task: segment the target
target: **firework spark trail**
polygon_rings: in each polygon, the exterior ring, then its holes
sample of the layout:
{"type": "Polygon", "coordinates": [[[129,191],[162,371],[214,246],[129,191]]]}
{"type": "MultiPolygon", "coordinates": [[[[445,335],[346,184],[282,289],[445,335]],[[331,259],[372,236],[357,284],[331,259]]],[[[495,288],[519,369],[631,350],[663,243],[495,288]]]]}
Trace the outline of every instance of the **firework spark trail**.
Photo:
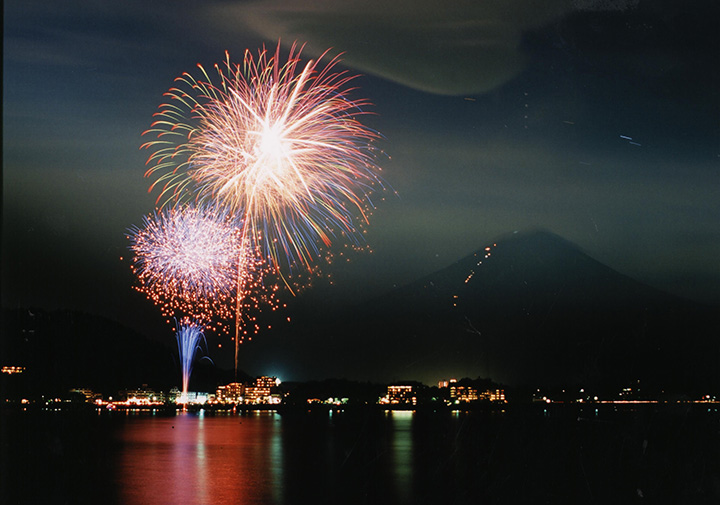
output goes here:
{"type": "MultiPolygon", "coordinates": [[[[247,312],[260,310],[261,306],[276,307],[278,286],[267,281],[267,266],[255,249],[243,246],[241,238],[241,226],[224,211],[208,206],[181,205],[153,213],[143,219],[143,227],[129,230],[130,248],[134,253],[132,269],[139,282],[136,288],[160,307],[164,316],[173,317],[179,313],[196,321],[207,329],[223,330],[223,320],[232,318],[236,313],[233,309],[233,300],[242,299],[241,309],[247,312]],[[243,285],[250,291],[238,297],[236,291],[238,275],[243,278],[243,285]],[[240,274],[237,269],[239,260],[244,266],[240,274]]],[[[239,341],[259,330],[255,316],[246,315],[239,341]]]]}
{"type": "MultiPolygon", "coordinates": [[[[356,119],[368,103],[349,99],[351,75],[333,70],[339,60],[335,58],[324,66],[313,60],[301,67],[299,49],[293,44],[286,62],[282,64],[279,43],[274,55],[262,49],[256,58],[247,50],[242,66],[231,63],[227,52],[224,67],[215,64],[216,84],[200,64],[201,76],[199,80],[187,73],[176,79],[177,85],[164,94],[171,100],[161,106],[150,129],[143,133],[156,136],[141,147],[151,150],[146,176],[157,177],[150,189],[160,187],[158,202],[164,204],[194,197],[220,205],[243,220],[242,247],[261,249],[271,266],[285,279],[282,270],[300,267],[309,271],[322,246],[329,247],[335,238],[342,236],[357,245],[361,242],[360,228],[366,223],[372,206],[371,192],[382,186],[372,144],[379,136],[356,119]]],[[[244,273],[247,268],[245,256],[237,260],[235,365],[236,370],[243,297],[249,291],[244,273]]]]}
{"type": "Polygon", "coordinates": [[[176,323],[176,338],[177,342],[182,375],[182,393],[178,403],[187,403],[188,399],[189,382],[197,353],[202,351],[202,342],[207,347],[202,327],[198,322],[185,318],[180,323],[176,323]]]}
{"type": "Polygon", "coordinates": [[[137,289],[162,308],[163,315],[170,317],[180,312],[207,325],[216,315],[220,319],[231,316],[227,306],[234,295],[235,282],[237,275],[235,262],[242,253],[238,227],[226,214],[209,207],[182,205],[153,213],[143,218],[143,228],[134,227],[130,231],[131,249],[134,253],[132,268],[140,283],[137,289]]]}

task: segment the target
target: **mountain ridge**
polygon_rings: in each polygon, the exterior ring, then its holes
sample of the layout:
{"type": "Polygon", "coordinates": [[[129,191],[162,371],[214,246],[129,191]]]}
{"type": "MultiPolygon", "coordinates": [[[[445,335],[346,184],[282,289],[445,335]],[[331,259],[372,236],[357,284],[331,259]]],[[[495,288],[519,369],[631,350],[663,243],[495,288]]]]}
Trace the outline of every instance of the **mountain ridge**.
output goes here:
{"type": "MultiPolygon", "coordinates": [[[[296,380],[322,380],[330,377],[389,382],[407,378],[431,384],[443,378],[484,377],[511,385],[594,387],[611,391],[639,379],[652,388],[694,391],[704,388],[720,389],[720,309],[673,296],[634,280],[593,259],[573,243],[542,229],[504,236],[440,270],[367,301],[333,313],[321,304],[298,304],[289,324],[279,325],[242,347],[240,368],[296,380]]],[[[166,340],[158,342],[98,316],[54,312],[55,316],[44,316],[41,331],[27,342],[28,312],[3,310],[3,361],[16,358],[19,348],[44,371],[35,382],[50,381],[70,387],[97,385],[101,389],[136,387],[143,383],[165,388],[180,383],[171,329],[166,340]]],[[[231,354],[210,355],[219,366],[196,365],[193,387],[213,388],[214,382],[233,378],[221,368],[231,354]]]]}
{"type": "MultiPolygon", "coordinates": [[[[567,384],[582,383],[612,388],[640,377],[657,386],[696,388],[709,381],[718,386],[717,366],[718,346],[713,336],[720,328],[717,309],[672,295],[621,274],[586,254],[581,248],[563,238],[541,229],[500,238],[446,267],[354,307],[328,325],[314,324],[312,331],[334,335],[318,351],[328,362],[336,356],[352,356],[364,364],[351,372],[359,376],[414,377],[430,383],[447,376],[485,376],[507,383],[567,384]],[[380,354],[371,351],[377,347],[386,350],[380,354]]],[[[349,374],[352,363],[342,369],[349,374]]]]}

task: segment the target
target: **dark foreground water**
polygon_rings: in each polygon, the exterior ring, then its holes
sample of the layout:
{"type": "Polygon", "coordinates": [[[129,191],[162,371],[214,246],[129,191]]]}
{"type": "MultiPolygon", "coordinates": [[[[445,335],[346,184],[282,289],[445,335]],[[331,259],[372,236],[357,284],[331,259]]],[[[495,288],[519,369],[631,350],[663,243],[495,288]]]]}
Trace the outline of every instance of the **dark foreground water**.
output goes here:
{"type": "Polygon", "coordinates": [[[720,415],[715,407],[576,408],[567,406],[549,409],[533,407],[463,413],[441,412],[386,412],[369,409],[350,412],[254,412],[241,415],[200,413],[169,415],[138,413],[2,412],[2,453],[0,503],[77,504],[297,504],[416,503],[420,504],[569,503],[680,503],[685,504],[720,503],[720,415]]]}

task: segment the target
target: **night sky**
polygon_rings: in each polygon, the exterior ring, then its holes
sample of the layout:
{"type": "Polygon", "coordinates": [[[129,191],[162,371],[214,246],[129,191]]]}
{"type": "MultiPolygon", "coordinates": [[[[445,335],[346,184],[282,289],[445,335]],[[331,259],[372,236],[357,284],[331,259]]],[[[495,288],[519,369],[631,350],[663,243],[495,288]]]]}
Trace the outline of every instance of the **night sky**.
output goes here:
{"type": "Polygon", "coordinates": [[[446,266],[504,234],[538,228],[547,229],[575,243],[593,257],[624,274],[670,292],[705,302],[720,303],[720,39],[717,33],[720,8],[715,1],[574,0],[541,2],[526,0],[433,2],[427,1],[127,1],[123,2],[11,0],[4,2],[2,307],[66,308],[104,315],[147,333],[147,318],[160,318],[157,309],[132,290],[125,231],[153,209],[156,194],[148,194],[149,180],[143,177],[147,152],[138,148],[165,91],[180,73],[223,61],[226,49],[239,62],[245,49],[307,43],[303,55],[311,58],[330,48],[358,78],[356,95],[374,103],[364,121],[383,135],[379,145],[388,155],[377,159],[389,188],[378,203],[365,239],[374,251],[332,268],[334,299],[354,301],[377,295],[446,266]]]}

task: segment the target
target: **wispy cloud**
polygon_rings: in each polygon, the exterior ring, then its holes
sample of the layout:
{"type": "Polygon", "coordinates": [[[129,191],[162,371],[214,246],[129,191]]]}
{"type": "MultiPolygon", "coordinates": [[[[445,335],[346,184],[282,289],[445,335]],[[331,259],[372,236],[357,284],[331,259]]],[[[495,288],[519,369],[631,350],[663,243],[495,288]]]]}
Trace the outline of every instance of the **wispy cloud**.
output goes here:
{"type": "Polygon", "coordinates": [[[219,5],[211,8],[213,21],[227,30],[237,30],[238,23],[242,23],[270,40],[307,42],[308,51],[316,55],[330,47],[345,53],[344,61],[349,66],[419,90],[440,94],[453,95],[482,93],[503,84],[524,69],[525,57],[520,48],[523,31],[540,26],[561,15],[571,7],[571,3],[565,0],[539,2],[528,0],[483,1],[463,0],[444,4],[440,9],[437,2],[426,0],[376,0],[291,2],[274,1],[219,5]]]}

